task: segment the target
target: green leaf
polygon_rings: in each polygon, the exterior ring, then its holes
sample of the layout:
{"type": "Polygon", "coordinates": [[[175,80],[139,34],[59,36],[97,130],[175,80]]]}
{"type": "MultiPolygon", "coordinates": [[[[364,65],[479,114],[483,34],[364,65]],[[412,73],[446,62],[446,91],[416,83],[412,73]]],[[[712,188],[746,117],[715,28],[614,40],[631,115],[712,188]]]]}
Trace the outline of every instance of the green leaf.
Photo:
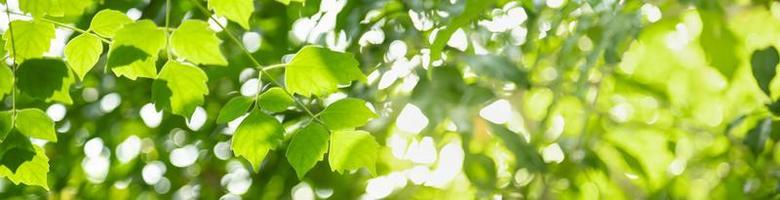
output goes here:
{"type": "Polygon", "coordinates": [[[465,10],[461,14],[456,17],[452,19],[451,23],[447,24],[447,27],[437,32],[436,37],[431,47],[431,57],[430,61],[432,62],[440,59],[441,55],[441,52],[452,35],[460,28],[468,24],[476,19],[481,13],[492,5],[496,0],[466,0],[465,10]]]}
{"type": "Polygon", "coordinates": [[[82,34],[69,41],[65,47],[64,54],[70,67],[71,67],[79,79],[83,80],[84,76],[93,68],[98,61],[103,51],[103,47],[100,39],[90,34],[82,34]]]}
{"type": "Polygon", "coordinates": [[[5,40],[5,48],[7,52],[9,52],[11,57],[15,57],[17,62],[21,63],[25,60],[33,58],[41,58],[45,52],[49,51],[51,40],[55,38],[55,29],[53,24],[35,20],[31,21],[24,21],[16,20],[11,22],[11,26],[13,30],[13,39],[12,41],[10,31],[3,35],[3,39],[5,40]]]}
{"type": "Polygon", "coordinates": [[[235,132],[232,139],[232,149],[236,156],[240,156],[248,160],[251,164],[254,171],[259,171],[261,164],[268,152],[270,150],[274,149],[280,145],[283,139],[283,132],[284,130],[280,122],[273,117],[266,114],[259,110],[255,109],[248,117],[244,119],[235,132]]]}
{"type": "Polygon", "coordinates": [[[286,155],[287,159],[293,168],[294,168],[299,179],[303,177],[307,172],[315,166],[317,162],[323,160],[324,155],[328,149],[328,138],[329,140],[328,130],[319,124],[315,123],[310,123],[309,125],[294,134],[287,149],[286,155]]]}
{"type": "Polygon", "coordinates": [[[35,146],[33,146],[35,154],[31,160],[24,162],[14,171],[3,165],[0,165],[0,177],[5,177],[15,184],[23,183],[29,185],[33,185],[40,186],[48,190],[47,175],[49,171],[49,160],[42,148],[35,146]]]}
{"type": "Polygon", "coordinates": [[[346,98],[335,102],[330,105],[319,114],[320,118],[330,130],[338,130],[353,129],[365,125],[370,119],[378,117],[375,113],[366,106],[366,102],[362,99],[346,98]]]}
{"type": "Polygon", "coordinates": [[[54,142],[57,142],[57,136],[55,131],[54,122],[42,111],[38,109],[23,109],[18,111],[16,118],[16,129],[21,133],[28,136],[35,138],[42,139],[54,142]]]}
{"type": "Polygon", "coordinates": [[[10,111],[0,111],[0,143],[2,143],[13,128],[12,120],[12,112],[10,111]]]}
{"type": "Polygon", "coordinates": [[[2,100],[5,95],[11,93],[13,89],[14,77],[12,70],[3,62],[0,62],[0,100],[2,100]]]}
{"type": "Polygon", "coordinates": [[[60,0],[22,0],[18,2],[19,4],[19,9],[36,17],[42,17],[47,15],[56,17],[60,17],[64,16],[64,12],[62,9],[60,0]]]}
{"type": "Polygon", "coordinates": [[[72,100],[70,96],[70,87],[75,81],[75,77],[62,60],[47,58],[45,59],[31,59],[20,64],[17,70],[17,86],[20,91],[34,98],[44,100],[47,102],[56,101],[67,104],[72,104],[72,100]]]}
{"type": "Polygon", "coordinates": [[[772,130],[772,122],[771,118],[767,118],[762,120],[752,129],[748,133],[744,139],[743,144],[747,145],[753,154],[753,155],[757,156],[762,153],[766,145],[766,141],[769,137],[772,130]]]}
{"type": "Polygon", "coordinates": [[[113,10],[100,10],[93,18],[90,24],[90,29],[99,35],[104,37],[111,38],[125,25],[128,24],[133,23],[133,20],[121,12],[113,10]]]}
{"type": "Polygon", "coordinates": [[[215,14],[219,16],[224,17],[238,24],[245,29],[249,29],[249,20],[254,10],[253,0],[208,0],[208,8],[214,10],[215,14]]]}
{"type": "Polygon", "coordinates": [[[776,74],[776,68],[780,59],[778,52],[774,47],[768,47],[761,50],[757,50],[753,52],[751,57],[752,71],[754,77],[762,91],[768,95],[770,95],[770,83],[776,74]]]}
{"type": "Polygon", "coordinates": [[[14,131],[9,134],[5,141],[0,144],[0,165],[8,168],[12,172],[16,172],[21,165],[25,162],[32,160],[35,154],[35,150],[33,146],[28,137],[21,134],[16,131],[14,131]]]}
{"type": "Polygon", "coordinates": [[[150,20],[143,20],[123,26],[116,34],[109,50],[107,65],[117,76],[124,76],[134,81],[138,77],[153,78],[157,75],[155,61],[157,60],[159,51],[165,46],[166,40],[164,31],[160,29],[150,20]]]}
{"type": "Polygon", "coordinates": [[[84,11],[95,3],[95,1],[93,0],[59,0],[60,2],[61,9],[63,12],[65,17],[66,16],[78,16],[82,15],[84,11]]]}
{"type": "Polygon", "coordinates": [[[261,94],[258,98],[258,103],[260,107],[268,111],[273,112],[280,112],[286,110],[290,106],[294,105],[294,100],[289,96],[287,94],[281,87],[275,87],[268,90],[261,94]]]}
{"type": "Polygon", "coordinates": [[[289,5],[292,1],[293,2],[305,3],[305,0],[276,0],[276,1],[281,3],[285,5],[289,5]]]}
{"type": "Polygon", "coordinates": [[[287,88],[292,93],[296,93],[308,97],[314,95],[322,97],[337,91],[339,85],[346,85],[355,80],[366,81],[366,77],[358,67],[359,63],[350,53],[345,53],[335,52],[322,47],[312,46],[307,46],[302,49],[297,54],[286,67],[285,79],[287,88]]]}
{"type": "Polygon", "coordinates": [[[221,53],[220,50],[220,45],[222,41],[216,36],[215,32],[210,29],[207,22],[195,20],[186,20],[171,34],[171,43],[174,53],[178,56],[197,64],[210,65],[228,65],[227,61],[221,53]]]}
{"type": "Polygon", "coordinates": [[[700,44],[709,64],[717,69],[722,75],[728,79],[732,78],[740,62],[740,58],[737,56],[740,42],[736,35],[729,29],[725,11],[717,1],[701,1],[699,7],[698,12],[701,19],[701,34],[699,37],[700,44]]]}
{"type": "Polygon", "coordinates": [[[365,131],[357,130],[334,131],[330,137],[330,148],[328,160],[332,169],[333,170],[342,173],[349,170],[355,170],[363,167],[367,168],[372,175],[376,175],[376,162],[380,146],[379,145],[371,134],[365,131]]]}
{"type": "Polygon", "coordinates": [[[187,118],[191,117],[197,106],[204,104],[204,96],[209,93],[207,82],[208,78],[205,72],[199,68],[188,64],[185,64],[170,60],[163,67],[159,75],[152,85],[152,98],[158,110],[166,109],[170,112],[187,118]]]}
{"type": "Polygon", "coordinates": [[[237,96],[228,101],[220,111],[217,119],[217,123],[221,124],[229,122],[237,118],[246,113],[251,106],[253,102],[254,102],[252,98],[243,96],[237,96]]]}

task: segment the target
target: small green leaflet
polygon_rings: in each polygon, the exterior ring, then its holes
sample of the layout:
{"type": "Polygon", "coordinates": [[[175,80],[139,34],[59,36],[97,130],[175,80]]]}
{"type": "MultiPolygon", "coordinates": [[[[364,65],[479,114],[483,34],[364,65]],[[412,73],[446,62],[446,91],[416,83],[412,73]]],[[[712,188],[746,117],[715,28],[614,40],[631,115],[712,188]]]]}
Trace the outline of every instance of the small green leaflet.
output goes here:
{"type": "Polygon", "coordinates": [[[222,41],[217,37],[215,32],[210,29],[207,22],[196,20],[186,20],[171,34],[171,43],[173,51],[176,55],[196,64],[211,65],[228,65],[227,61],[221,53],[220,50],[220,45],[222,41]]]}
{"type": "Polygon", "coordinates": [[[13,39],[12,41],[10,31],[3,35],[3,39],[5,40],[5,48],[7,52],[9,52],[11,57],[15,57],[16,61],[20,63],[27,59],[36,58],[41,58],[45,52],[49,51],[51,40],[55,38],[55,28],[52,24],[35,20],[31,21],[25,21],[15,20],[11,22],[11,26],[13,29],[13,39]]]}
{"type": "Polygon", "coordinates": [[[780,57],[777,50],[773,47],[768,47],[761,50],[757,50],[752,53],[751,58],[752,72],[754,77],[762,91],[769,96],[770,95],[770,83],[776,75],[776,67],[780,61],[780,57]]]}
{"type": "Polygon", "coordinates": [[[214,10],[215,14],[219,16],[224,17],[231,21],[235,22],[245,29],[249,29],[249,20],[251,16],[254,11],[254,5],[252,0],[208,0],[208,8],[214,10]]]}
{"type": "Polygon", "coordinates": [[[340,130],[353,129],[365,125],[370,119],[378,117],[373,111],[368,108],[364,100],[353,98],[347,98],[334,102],[319,114],[320,118],[330,130],[340,130]]]}
{"type": "Polygon", "coordinates": [[[287,94],[282,88],[278,87],[274,87],[266,91],[259,96],[257,101],[261,108],[271,112],[279,112],[284,111],[290,106],[294,105],[294,100],[289,96],[287,94]]]}
{"type": "Polygon", "coordinates": [[[75,81],[75,77],[62,60],[58,59],[47,58],[45,59],[33,59],[25,61],[18,66],[17,73],[17,88],[22,92],[34,98],[44,100],[47,102],[55,101],[67,104],[72,104],[72,100],[70,96],[70,87],[75,81]]]}
{"type": "Polygon", "coordinates": [[[281,143],[283,139],[284,130],[280,122],[273,117],[268,115],[257,109],[255,109],[248,117],[244,119],[235,132],[232,139],[232,150],[236,156],[240,156],[248,160],[255,172],[259,171],[261,165],[269,150],[276,149],[281,143]]]}
{"type": "Polygon", "coordinates": [[[5,95],[11,93],[13,88],[14,76],[12,71],[4,62],[0,62],[0,100],[2,100],[5,95]]]}
{"type": "Polygon", "coordinates": [[[254,101],[251,97],[237,96],[228,101],[220,111],[217,119],[217,123],[222,124],[229,122],[237,118],[246,113],[251,106],[254,101]]]}
{"type": "Polygon", "coordinates": [[[103,47],[100,39],[90,34],[82,34],[69,41],[64,50],[64,54],[70,67],[76,74],[79,80],[83,80],[84,76],[93,68],[98,61],[103,51],[103,47]]]}
{"type": "Polygon", "coordinates": [[[310,123],[310,124],[297,132],[293,135],[290,143],[287,149],[286,156],[288,161],[295,170],[299,179],[303,177],[307,172],[315,166],[317,162],[322,160],[328,149],[328,138],[329,140],[328,130],[318,123],[310,123]]]}
{"type": "Polygon", "coordinates": [[[107,65],[117,76],[124,76],[134,81],[137,77],[153,78],[157,75],[155,63],[157,59],[159,51],[165,46],[166,40],[164,31],[160,29],[150,20],[143,20],[123,26],[116,34],[109,50],[107,65]]]}
{"type": "Polygon", "coordinates": [[[0,111],[0,144],[2,144],[2,143],[13,128],[12,114],[11,111],[0,111]]]}
{"type": "Polygon", "coordinates": [[[314,46],[306,46],[298,52],[286,67],[285,79],[288,90],[292,93],[301,95],[307,97],[314,95],[322,97],[337,91],[339,85],[348,85],[352,81],[357,80],[365,82],[366,78],[359,68],[359,62],[349,53],[345,53],[335,52],[325,48],[314,46]]]}
{"type": "Polygon", "coordinates": [[[47,175],[49,171],[49,160],[42,148],[35,146],[34,147],[35,154],[30,161],[23,162],[15,171],[15,172],[3,165],[0,165],[0,177],[5,177],[15,184],[23,183],[29,185],[37,185],[49,190],[47,180],[47,175]]]}
{"type": "Polygon", "coordinates": [[[371,134],[365,131],[356,130],[349,130],[347,131],[337,131],[332,133],[330,137],[330,149],[328,159],[330,165],[333,171],[343,173],[346,171],[355,170],[363,167],[367,168],[372,175],[376,175],[376,162],[380,146],[379,145],[371,134]]]}
{"type": "Polygon", "coordinates": [[[30,137],[47,140],[53,142],[57,142],[57,137],[54,126],[54,122],[42,111],[38,109],[23,109],[18,111],[16,118],[16,129],[21,133],[30,137]]]}
{"type": "Polygon", "coordinates": [[[89,29],[101,36],[109,38],[112,38],[124,25],[128,24],[133,23],[133,20],[121,12],[113,10],[100,10],[93,18],[90,24],[90,28],[89,29]]]}
{"type": "Polygon", "coordinates": [[[452,35],[460,28],[466,25],[477,18],[481,12],[485,10],[495,2],[495,0],[466,0],[465,10],[461,14],[456,17],[452,19],[451,23],[448,24],[447,27],[441,30],[436,34],[436,38],[431,46],[431,62],[438,60],[441,56],[441,52],[452,35]]]}
{"type": "Polygon", "coordinates": [[[191,117],[197,106],[204,104],[204,96],[209,93],[207,82],[208,78],[205,72],[199,68],[191,65],[169,60],[163,67],[158,77],[154,81],[152,87],[152,98],[157,110],[165,109],[174,114],[182,116],[188,119],[191,117]]]}

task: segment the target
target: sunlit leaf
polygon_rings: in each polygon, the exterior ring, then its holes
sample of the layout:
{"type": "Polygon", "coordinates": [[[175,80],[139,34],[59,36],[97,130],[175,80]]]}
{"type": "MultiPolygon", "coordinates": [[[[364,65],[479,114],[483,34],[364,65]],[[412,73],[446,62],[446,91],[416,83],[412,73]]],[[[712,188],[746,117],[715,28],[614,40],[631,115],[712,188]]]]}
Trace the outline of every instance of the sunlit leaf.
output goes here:
{"type": "Polygon", "coordinates": [[[68,63],[71,68],[76,74],[80,80],[83,80],[84,76],[93,68],[98,61],[103,51],[103,47],[101,41],[93,35],[87,34],[81,34],[73,39],[65,46],[64,53],[68,63]]]}
{"type": "Polygon", "coordinates": [[[248,117],[243,120],[233,135],[232,142],[232,149],[235,155],[243,157],[251,164],[254,171],[259,171],[263,161],[269,151],[278,147],[281,143],[283,139],[283,134],[284,130],[280,122],[273,117],[266,114],[259,110],[254,110],[248,117]]]}
{"type": "Polygon", "coordinates": [[[34,16],[39,17],[43,17],[46,15],[57,17],[60,17],[64,15],[62,8],[61,0],[22,0],[18,2],[19,4],[19,9],[34,16]]]}
{"type": "Polygon", "coordinates": [[[284,89],[278,87],[274,87],[266,91],[259,96],[257,101],[260,107],[271,112],[280,112],[286,110],[290,106],[294,105],[294,100],[289,96],[285,93],[284,89]]]}
{"type": "Polygon", "coordinates": [[[294,168],[299,179],[303,177],[307,172],[315,166],[317,162],[323,160],[324,155],[328,149],[328,142],[329,136],[327,130],[319,124],[315,123],[310,123],[309,125],[295,133],[287,149],[286,156],[290,164],[294,168]]]}
{"type": "Polygon", "coordinates": [[[171,34],[171,43],[174,53],[178,56],[197,64],[212,65],[227,65],[227,61],[221,53],[220,50],[220,44],[222,41],[216,36],[215,32],[211,30],[206,22],[195,20],[186,20],[171,34]]]}
{"type": "Polygon", "coordinates": [[[158,110],[166,110],[189,119],[195,110],[197,106],[202,105],[204,101],[204,96],[210,93],[209,92],[207,84],[208,78],[205,72],[200,68],[187,64],[180,63],[175,61],[168,61],[163,67],[159,75],[154,81],[152,87],[152,98],[158,110]]]}
{"type": "Polygon", "coordinates": [[[308,97],[314,95],[322,97],[337,91],[339,85],[347,85],[355,80],[366,81],[366,77],[358,67],[359,63],[350,53],[341,53],[332,51],[325,48],[314,46],[306,46],[298,52],[286,67],[285,79],[287,88],[290,92],[308,97]]]}
{"type": "Polygon", "coordinates": [[[111,38],[125,25],[133,22],[134,21],[123,13],[113,10],[101,10],[100,12],[96,13],[92,20],[90,24],[90,29],[101,36],[111,38]]]}
{"type": "Polygon", "coordinates": [[[16,129],[21,133],[28,136],[35,138],[42,139],[54,142],[57,142],[57,137],[54,126],[54,122],[42,111],[38,109],[23,109],[18,111],[16,118],[16,129]]]}
{"type": "Polygon", "coordinates": [[[72,104],[72,100],[70,96],[70,87],[75,81],[75,77],[63,61],[56,59],[45,58],[47,59],[32,59],[24,62],[17,68],[17,88],[23,93],[35,98],[48,102],[55,101],[67,104],[72,104]]]}
{"type": "Polygon", "coordinates": [[[276,0],[276,1],[281,3],[285,5],[289,5],[292,2],[305,3],[305,0],[276,0]]]}
{"type": "Polygon", "coordinates": [[[245,29],[250,29],[249,24],[249,20],[254,10],[253,0],[208,0],[208,8],[214,10],[216,15],[224,17],[238,24],[245,29]]]}
{"type": "Polygon", "coordinates": [[[55,38],[55,30],[54,25],[44,22],[36,20],[30,21],[25,21],[15,20],[10,23],[13,30],[13,41],[11,38],[12,34],[10,32],[6,32],[3,36],[6,51],[10,53],[10,56],[15,57],[17,62],[22,62],[25,60],[33,58],[38,58],[42,57],[44,53],[48,51],[50,47],[51,40],[55,38]]]}
{"type": "Polygon", "coordinates": [[[357,130],[347,130],[343,131],[338,131],[331,133],[330,140],[330,146],[328,160],[332,170],[340,173],[361,168],[366,168],[372,175],[376,175],[376,162],[380,146],[379,145],[371,134],[365,131],[357,130]]]}
{"type": "Polygon", "coordinates": [[[13,88],[14,76],[12,70],[4,63],[0,63],[0,99],[3,99],[4,96],[11,93],[13,88]]]}
{"type": "Polygon", "coordinates": [[[154,78],[157,74],[155,63],[157,59],[159,51],[165,46],[166,41],[164,31],[160,29],[150,20],[143,20],[123,26],[116,34],[110,47],[107,63],[108,67],[118,76],[124,76],[134,81],[137,77],[154,78]]]}
{"type": "Polygon", "coordinates": [[[223,107],[220,111],[217,119],[217,123],[221,123],[220,124],[229,122],[237,118],[246,113],[251,106],[254,101],[251,97],[237,96],[228,101],[223,107]]]}
{"type": "Polygon", "coordinates": [[[365,125],[370,119],[378,117],[372,110],[368,108],[364,100],[352,98],[347,98],[334,102],[319,114],[320,118],[330,130],[336,130],[353,129],[365,125]]]}

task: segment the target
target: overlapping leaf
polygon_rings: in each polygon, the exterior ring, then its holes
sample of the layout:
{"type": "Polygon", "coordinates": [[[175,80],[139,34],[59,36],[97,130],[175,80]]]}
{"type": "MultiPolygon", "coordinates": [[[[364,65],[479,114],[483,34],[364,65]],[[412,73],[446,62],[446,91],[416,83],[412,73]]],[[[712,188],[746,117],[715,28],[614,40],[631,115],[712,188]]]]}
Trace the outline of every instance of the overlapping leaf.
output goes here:
{"type": "Polygon", "coordinates": [[[290,106],[294,105],[294,100],[289,96],[285,93],[284,89],[278,87],[274,87],[266,91],[259,96],[257,101],[260,107],[271,112],[280,112],[286,110],[290,106]]]}
{"type": "Polygon", "coordinates": [[[322,160],[328,149],[328,138],[329,140],[328,130],[319,124],[315,123],[312,123],[300,130],[293,136],[289,145],[287,148],[286,157],[289,162],[295,170],[298,177],[302,178],[309,170],[315,166],[317,162],[322,160]]]}
{"type": "Polygon", "coordinates": [[[21,92],[37,99],[45,100],[47,102],[55,101],[67,104],[72,104],[72,100],[70,96],[70,87],[75,81],[75,77],[62,60],[48,58],[44,59],[33,59],[25,61],[17,68],[17,87],[21,92]]]}
{"type": "Polygon", "coordinates": [[[142,20],[130,24],[124,25],[116,34],[110,47],[107,64],[110,69],[118,76],[124,76],[134,81],[137,77],[154,78],[157,74],[155,64],[159,52],[165,45],[166,41],[164,31],[160,29],[150,20],[142,20]]]}
{"type": "Polygon", "coordinates": [[[204,96],[209,93],[207,84],[208,78],[205,72],[199,68],[188,64],[181,63],[174,61],[168,61],[163,67],[159,75],[154,81],[152,87],[152,98],[158,110],[164,109],[181,116],[187,118],[191,117],[197,106],[202,105],[204,101],[204,96]]]}

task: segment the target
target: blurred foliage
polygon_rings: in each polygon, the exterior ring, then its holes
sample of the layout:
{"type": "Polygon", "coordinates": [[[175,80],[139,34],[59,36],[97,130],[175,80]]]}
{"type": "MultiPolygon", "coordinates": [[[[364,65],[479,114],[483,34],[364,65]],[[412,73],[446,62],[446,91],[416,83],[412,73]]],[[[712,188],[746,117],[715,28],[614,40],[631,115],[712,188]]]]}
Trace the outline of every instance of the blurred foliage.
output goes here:
{"type": "MultiPolygon", "coordinates": [[[[201,107],[207,116],[201,127],[193,127],[189,117],[166,109],[158,125],[148,121],[144,111],[153,100],[153,89],[159,80],[116,76],[104,67],[113,63],[105,53],[87,75],[44,69],[48,66],[63,65],[62,52],[23,62],[16,74],[19,90],[27,87],[36,92],[11,98],[9,67],[22,61],[8,62],[0,72],[1,109],[34,108],[45,110],[56,123],[56,143],[35,139],[31,143],[10,125],[7,111],[0,113],[0,130],[11,133],[2,137],[1,162],[14,169],[23,160],[48,158],[48,188],[15,184],[7,179],[0,179],[0,199],[360,199],[780,199],[780,81],[775,79],[780,43],[780,2],[769,0],[521,0],[254,0],[248,22],[241,22],[242,12],[221,20],[228,25],[215,35],[228,66],[201,66],[208,80],[201,107]],[[312,44],[354,54],[367,81],[340,85],[335,94],[309,98],[312,87],[298,86],[296,100],[317,113],[344,96],[363,100],[378,116],[360,129],[341,131],[329,137],[354,137],[343,145],[362,145],[366,152],[377,151],[376,166],[357,170],[354,165],[370,162],[368,157],[353,162],[338,160],[338,171],[326,162],[296,160],[293,168],[285,150],[310,118],[303,109],[266,108],[285,128],[284,140],[256,164],[232,155],[230,143],[236,124],[225,123],[241,116],[220,113],[223,107],[240,110],[252,107],[250,100],[239,98],[253,77],[259,77],[262,89],[285,77],[284,67],[269,69],[267,75],[259,76],[254,62],[242,52],[255,33],[260,41],[250,53],[262,66],[288,62],[302,47],[312,44]],[[195,152],[194,165],[174,166],[182,156],[181,152],[195,152]],[[131,147],[140,147],[138,156],[125,159],[122,152],[131,147]],[[65,106],[65,119],[58,120],[52,113],[65,106]],[[297,174],[296,168],[310,168],[309,173],[297,174]],[[119,98],[115,109],[106,103],[119,98]],[[231,33],[240,37],[234,42],[231,33]]],[[[63,10],[40,17],[49,21],[21,22],[31,30],[56,25],[57,41],[63,44],[79,35],[64,25],[86,30],[98,11],[110,9],[164,27],[169,14],[169,27],[177,27],[186,20],[209,21],[210,15],[199,8],[212,2],[197,0],[172,0],[168,13],[165,0],[83,0],[76,4],[65,5],[83,6],[83,12],[63,10]]],[[[9,44],[8,18],[27,16],[23,13],[11,13],[2,19],[3,39],[9,44]]],[[[42,0],[8,0],[11,8],[41,5],[42,0]]],[[[159,72],[172,52],[166,51],[150,61],[159,72]]],[[[293,104],[280,92],[263,101],[293,104]]],[[[330,55],[321,62],[350,62],[330,55]]],[[[336,112],[330,123],[344,123],[336,112]]],[[[36,30],[16,38],[35,37],[36,30]]],[[[363,78],[356,75],[341,83],[363,78]]]]}

